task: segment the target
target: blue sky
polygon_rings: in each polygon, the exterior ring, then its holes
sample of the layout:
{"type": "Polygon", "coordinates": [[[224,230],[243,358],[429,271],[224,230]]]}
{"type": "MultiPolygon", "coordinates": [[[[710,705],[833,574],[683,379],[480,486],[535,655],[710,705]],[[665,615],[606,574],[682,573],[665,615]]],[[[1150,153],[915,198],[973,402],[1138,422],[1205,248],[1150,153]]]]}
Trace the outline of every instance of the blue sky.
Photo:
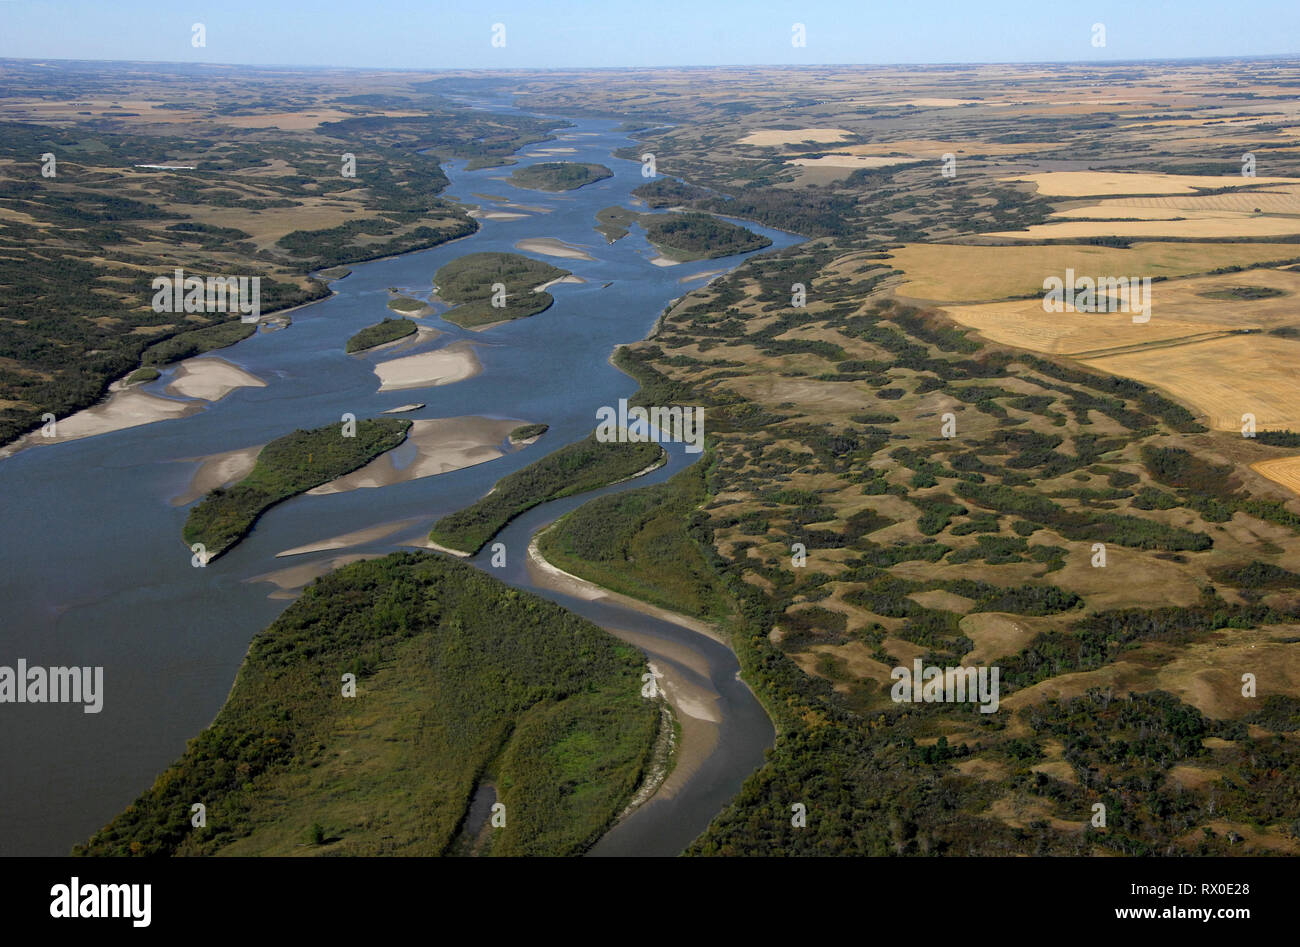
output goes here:
{"type": "Polygon", "coordinates": [[[530,68],[822,63],[1062,62],[1291,54],[1300,52],[1300,3],[1296,0],[1079,2],[1075,0],[1011,0],[985,3],[942,0],[612,0],[606,3],[576,0],[318,0],[312,3],[275,0],[0,0],[0,57],[134,60],[407,68],[530,68]],[[797,49],[790,43],[793,23],[806,25],[807,46],[797,49]],[[193,23],[204,23],[207,47],[195,48],[190,41],[193,23]],[[505,24],[505,47],[492,47],[492,27],[505,24]],[[1105,24],[1106,47],[1094,47],[1092,26],[1105,24]]]}

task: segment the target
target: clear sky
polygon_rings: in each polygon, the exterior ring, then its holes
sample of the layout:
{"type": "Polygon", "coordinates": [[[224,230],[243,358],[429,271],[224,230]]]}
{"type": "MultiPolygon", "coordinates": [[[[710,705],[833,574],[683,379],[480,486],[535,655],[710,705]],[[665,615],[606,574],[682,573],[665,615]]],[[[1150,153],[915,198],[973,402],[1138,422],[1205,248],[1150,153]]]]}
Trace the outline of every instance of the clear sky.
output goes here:
{"type": "Polygon", "coordinates": [[[1061,62],[1300,54],[1300,0],[1085,0],[966,0],[607,0],[166,0],[0,0],[0,57],[133,60],[406,68],[531,68],[823,63],[1061,62]],[[806,26],[806,46],[796,48],[791,41],[794,23],[806,26]],[[192,25],[205,25],[206,47],[192,45],[192,25]],[[505,46],[492,46],[493,24],[505,25],[505,46]],[[1093,45],[1095,23],[1105,24],[1105,46],[1093,45]]]}

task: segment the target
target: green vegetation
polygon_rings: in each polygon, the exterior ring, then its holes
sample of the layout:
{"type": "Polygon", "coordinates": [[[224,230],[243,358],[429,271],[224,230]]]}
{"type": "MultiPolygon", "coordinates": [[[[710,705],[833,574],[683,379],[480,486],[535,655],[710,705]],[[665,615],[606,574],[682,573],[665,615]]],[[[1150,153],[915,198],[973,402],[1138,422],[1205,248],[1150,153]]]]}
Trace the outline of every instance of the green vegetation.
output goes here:
{"type": "Polygon", "coordinates": [[[142,361],[146,367],[164,365],[232,345],[255,334],[257,330],[257,324],[234,321],[181,333],[147,348],[142,355],[142,361]]]}
{"type": "Polygon", "coordinates": [[[626,479],[663,460],[664,450],[656,443],[598,442],[594,432],[585,439],[566,446],[500,480],[489,494],[465,509],[444,517],[435,523],[429,538],[439,545],[475,554],[511,519],[541,503],[594,489],[626,479]]]}
{"type": "Polygon", "coordinates": [[[354,563],[315,581],[283,615],[254,638],[229,697],[216,718],[131,806],[74,852],[79,855],[302,855],[304,838],[314,853],[337,855],[449,855],[477,784],[490,779],[510,814],[505,827],[490,832],[486,852],[493,855],[568,855],[583,852],[609,827],[642,778],[660,724],[659,704],[640,696],[644,656],[584,619],[542,598],[509,587],[465,563],[426,553],[396,553],[381,559],[354,563]],[[207,807],[207,827],[190,826],[190,805],[200,798],[207,807]],[[343,697],[340,680],[344,672],[356,674],[356,697],[343,697]]]}
{"type": "Polygon", "coordinates": [[[562,191],[573,190],[606,178],[614,176],[612,170],[601,164],[560,161],[540,163],[516,169],[510,176],[511,183],[518,187],[536,190],[551,191],[562,191]]]}
{"type": "Polygon", "coordinates": [[[609,243],[615,242],[628,234],[631,224],[638,222],[643,215],[629,209],[619,206],[611,206],[598,211],[596,215],[597,223],[595,229],[603,235],[609,243]]]}
{"type": "Polygon", "coordinates": [[[641,216],[640,222],[646,231],[648,240],[666,257],[683,261],[717,258],[764,248],[771,245],[771,240],[740,226],[704,213],[683,213],[679,214],[649,214],[641,216]]]}
{"type": "Polygon", "coordinates": [[[709,464],[708,456],[663,483],[595,499],[560,520],[537,540],[543,557],[558,567],[607,588],[692,616],[718,621],[730,613],[722,587],[710,565],[709,554],[692,531],[699,507],[706,501],[705,475],[709,464]]]}
{"type": "Polygon", "coordinates": [[[546,310],[554,301],[554,297],[547,291],[535,292],[534,288],[570,274],[564,270],[519,254],[496,252],[465,254],[437,270],[434,280],[439,297],[453,304],[454,308],[442,314],[441,318],[467,328],[530,316],[546,310]],[[505,288],[505,306],[493,306],[494,284],[502,284],[505,288]]]}
{"type": "Polygon", "coordinates": [[[129,375],[124,382],[129,385],[151,382],[162,376],[158,369],[151,367],[142,367],[129,375]]]}
{"type": "Polygon", "coordinates": [[[421,313],[430,308],[428,305],[420,300],[404,296],[399,296],[388,301],[387,307],[401,313],[421,313]]]}
{"type": "Polygon", "coordinates": [[[542,423],[534,423],[520,426],[512,430],[509,435],[509,439],[512,443],[516,443],[540,436],[549,430],[549,425],[542,423]]]}
{"type": "Polygon", "coordinates": [[[183,530],[186,545],[203,544],[210,561],[223,553],[248,534],[262,513],[275,504],[353,471],[402,443],[413,422],[404,419],[386,418],[356,421],[355,436],[342,436],[340,425],[330,425],[309,431],[300,430],[271,442],[263,448],[251,473],[232,487],[213,490],[191,510],[183,530]]]}
{"type": "Polygon", "coordinates": [[[596,213],[596,229],[611,243],[626,236],[632,224],[639,224],[646,232],[648,240],[667,258],[683,261],[709,259],[757,250],[772,245],[770,240],[745,228],[705,213],[641,213],[619,206],[610,206],[596,213]]]}
{"type": "Polygon", "coordinates": [[[382,322],[363,329],[350,338],[346,345],[346,352],[350,354],[362,351],[416,334],[417,326],[412,320],[404,318],[385,318],[382,322]]]}

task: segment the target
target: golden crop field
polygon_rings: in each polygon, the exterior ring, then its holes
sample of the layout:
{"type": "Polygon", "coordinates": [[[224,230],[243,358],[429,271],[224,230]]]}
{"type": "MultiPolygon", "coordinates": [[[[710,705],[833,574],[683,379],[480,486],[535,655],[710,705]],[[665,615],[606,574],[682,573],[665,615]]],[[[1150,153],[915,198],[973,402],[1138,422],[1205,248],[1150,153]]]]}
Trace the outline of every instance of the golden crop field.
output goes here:
{"type": "Polygon", "coordinates": [[[902,296],[939,304],[988,301],[1043,293],[1043,280],[1049,276],[1063,277],[1069,267],[1079,276],[1186,276],[1225,266],[1253,266],[1268,262],[1300,259],[1300,245],[1268,243],[1179,243],[1141,242],[1126,249],[1095,246],[981,246],[946,244],[909,244],[891,252],[890,265],[903,271],[906,281],[896,290],[902,296]]]}

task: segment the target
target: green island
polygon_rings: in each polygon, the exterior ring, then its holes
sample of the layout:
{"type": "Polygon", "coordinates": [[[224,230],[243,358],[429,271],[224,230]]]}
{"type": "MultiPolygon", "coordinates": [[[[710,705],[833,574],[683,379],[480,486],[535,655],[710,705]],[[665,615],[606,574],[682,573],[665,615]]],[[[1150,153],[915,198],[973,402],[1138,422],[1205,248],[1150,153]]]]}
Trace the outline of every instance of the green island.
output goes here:
{"type": "Polygon", "coordinates": [[[773,241],[746,228],[701,212],[669,213],[639,213],[620,206],[612,206],[597,212],[595,228],[611,243],[627,235],[632,224],[638,224],[646,231],[647,239],[665,257],[682,262],[717,258],[769,247],[773,241]]]}
{"type": "Polygon", "coordinates": [[[663,461],[666,452],[656,443],[599,443],[593,433],[585,439],[566,446],[498,481],[491,492],[469,507],[444,517],[435,523],[429,535],[430,540],[438,545],[472,554],[479,550],[513,518],[544,502],[602,487],[628,478],[663,461]]]}
{"type": "Polygon", "coordinates": [[[510,176],[510,180],[515,186],[534,190],[551,191],[561,191],[574,190],[584,186],[613,176],[612,169],[600,164],[561,161],[540,163],[516,169],[510,176]]]}
{"type": "Polygon", "coordinates": [[[590,622],[540,597],[511,588],[464,563],[431,553],[402,552],[351,564],[315,581],[283,615],[254,637],[229,696],[216,718],[147,791],[73,853],[80,856],[259,855],[445,855],[458,851],[475,788],[492,786],[509,813],[505,827],[483,833],[477,855],[577,855],[594,844],[626,805],[648,766],[660,725],[660,702],[640,697],[644,656],[590,622]],[[208,809],[205,828],[190,826],[190,805],[201,798],[208,809]],[[343,697],[343,674],[355,673],[355,697],[343,697]]]}
{"type": "Polygon", "coordinates": [[[435,275],[434,281],[440,298],[452,304],[454,308],[441,314],[441,318],[466,328],[471,328],[531,316],[544,311],[554,303],[554,297],[547,291],[534,292],[534,288],[569,275],[568,271],[519,254],[500,252],[483,252],[462,256],[441,267],[435,275]],[[492,305],[493,287],[497,283],[506,287],[505,306],[497,307],[492,305]]]}
{"type": "Polygon", "coordinates": [[[400,313],[408,315],[421,316],[427,315],[433,312],[432,308],[422,300],[400,295],[386,303],[389,308],[400,313]]]}
{"type": "Polygon", "coordinates": [[[231,548],[251,530],[260,515],[275,504],[353,471],[403,442],[412,424],[409,419],[384,418],[357,421],[355,436],[342,437],[340,425],[333,424],[312,430],[299,430],[270,442],[260,452],[253,470],[240,482],[228,488],[216,488],[191,510],[183,529],[186,545],[202,544],[210,561],[231,548]]]}
{"type": "Polygon", "coordinates": [[[509,435],[509,439],[511,443],[518,443],[542,435],[549,429],[549,425],[542,423],[534,423],[520,426],[512,430],[509,435]]]}
{"type": "Polygon", "coordinates": [[[417,325],[412,320],[404,318],[386,318],[381,322],[363,329],[350,338],[346,344],[346,353],[352,354],[407,337],[416,333],[417,325]]]}

